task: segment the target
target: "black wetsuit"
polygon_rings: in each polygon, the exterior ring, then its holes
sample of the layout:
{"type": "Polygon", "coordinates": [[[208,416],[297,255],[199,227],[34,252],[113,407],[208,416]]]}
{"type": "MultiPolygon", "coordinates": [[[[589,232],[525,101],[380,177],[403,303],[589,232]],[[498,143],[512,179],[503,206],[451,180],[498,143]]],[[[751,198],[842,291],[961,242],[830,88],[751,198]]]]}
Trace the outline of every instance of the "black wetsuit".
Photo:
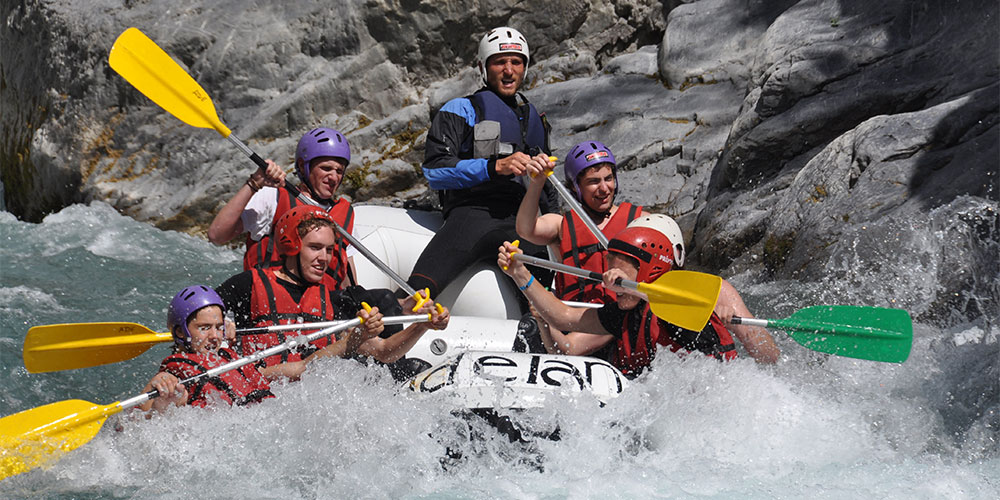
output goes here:
{"type": "MultiPolygon", "coordinates": [[[[479,261],[495,259],[498,247],[504,242],[518,239],[515,227],[517,212],[526,190],[524,179],[509,175],[499,175],[496,171],[497,155],[477,159],[474,153],[474,126],[484,120],[498,121],[501,126],[501,141],[513,146],[514,150],[530,154],[549,153],[548,125],[543,116],[522,98],[503,99],[486,88],[471,96],[455,99],[445,104],[435,116],[428,134],[422,168],[430,186],[439,191],[445,222],[417,260],[408,282],[415,290],[429,288],[432,296],[436,296],[463,271],[479,261]]],[[[543,214],[559,210],[557,194],[547,186],[539,205],[543,214]]],[[[522,241],[520,248],[530,255],[548,257],[544,247],[522,241]]],[[[551,272],[537,269],[531,269],[544,284],[551,282],[551,272]]],[[[406,292],[397,292],[402,297],[406,292]]]]}

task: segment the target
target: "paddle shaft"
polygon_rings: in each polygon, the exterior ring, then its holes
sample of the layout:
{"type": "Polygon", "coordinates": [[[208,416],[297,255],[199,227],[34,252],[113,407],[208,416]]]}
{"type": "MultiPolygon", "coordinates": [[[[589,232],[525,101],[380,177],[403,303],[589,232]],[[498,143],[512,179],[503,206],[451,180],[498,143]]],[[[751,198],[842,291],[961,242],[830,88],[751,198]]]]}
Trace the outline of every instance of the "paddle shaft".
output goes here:
{"type": "MultiPolygon", "coordinates": [[[[359,325],[363,322],[361,318],[353,318],[306,335],[294,337],[281,344],[254,353],[249,356],[237,359],[181,381],[182,384],[188,385],[203,378],[210,377],[235,369],[318,339],[359,325]]],[[[79,426],[98,419],[102,419],[128,408],[139,405],[159,396],[159,390],[154,390],[116,403],[96,408],[95,411],[85,412],[84,416],[71,415],[37,427],[32,430],[31,434],[39,435],[56,433],[71,427],[79,426]]],[[[409,315],[403,316],[383,317],[383,325],[399,324],[426,321],[430,320],[430,315],[409,315]]],[[[34,410],[25,410],[29,412],[34,410]]]]}
{"type": "MultiPolygon", "coordinates": [[[[351,234],[339,225],[334,223],[339,233],[343,237],[374,265],[393,280],[410,296],[417,298],[419,297],[416,290],[411,287],[406,281],[373,253],[351,234]]],[[[297,187],[290,185],[285,186],[296,198],[304,203],[316,206],[320,206],[317,202],[302,194],[297,187]]]]}
{"type": "Polygon", "coordinates": [[[609,245],[609,241],[605,234],[600,230],[576,198],[558,179],[553,176],[553,170],[547,173],[547,179],[571,209],[582,221],[595,237],[598,241],[603,249],[607,249],[609,245]]]}
{"type": "Polygon", "coordinates": [[[769,319],[733,317],[729,322],[732,324],[795,330],[806,332],[822,332],[834,335],[864,337],[871,338],[900,339],[901,333],[894,331],[889,331],[873,326],[867,326],[833,323],[818,321],[769,319]]]}
{"type": "MultiPolygon", "coordinates": [[[[242,334],[266,333],[318,328],[326,328],[340,325],[346,322],[354,321],[353,320],[339,320],[322,322],[302,323],[295,323],[291,324],[237,329],[235,333],[242,334]]],[[[397,324],[413,322],[419,322],[428,320],[427,314],[418,314],[420,315],[387,316],[382,319],[385,324],[397,324]]]]}
{"type": "Polygon", "coordinates": [[[770,322],[769,320],[756,318],[747,318],[737,317],[733,316],[729,322],[732,324],[753,326],[760,327],[765,327],[769,326],[770,322]]]}
{"type": "MultiPolygon", "coordinates": [[[[294,337],[281,344],[256,352],[246,357],[241,358],[208,370],[205,372],[183,380],[179,382],[188,385],[204,378],[216,376],[222,373],[233,370],[296,347],[331,334],[343,331],[362,324],[362,318],[353,318],[306,335],[294,337]]],[[[120,411],[143,403],[159,396],[159,391],[155,389],[151,391],[120,402],[116,404],[120,411]]],[[[383,324],[388,325],[417,322],[429,320],[429,315],[410,315],[406,316],[383,317],[383,324]]]]}
{"type": "MultiPolygon", "coordinates": [[[[235,360],[211,369],[198,375],[184,379],[180,383],[187,385],[207,377],[212,377],[228,371],[232,370],[317,339],[361,324],[361,318],[355,318],[337,325],[326,328],[305,336],[295,337],[281,344],[256,352],[249,356],[235,360]]],[[[64,418],[37,427],[30,433],[37,435],[51,434],[82,425],[101,419],[146,402],[159,396],[159,390],[154,390],[113,404],[98,408],[94,411],[84,412],[84,416],[68,415],[64,418]]],[[[389,319],[384,317],[383,322],[389,319]]]]}
{"type": "MultiPolygon", "coordinates": [[[[578,268],[523,254],[524,253],[514,253],[512,258],[535,266],[557,271],[593,281],[603,281],[603,276],[599,273],[578,268]]],[[[627,288],[635,290],[639,290],[639,283],[635,281],[623,279],[618,279],[615,284],[627,288]]]]}
{"type": "MultiPolygon", "coordinates": [[[[417,302],[415,310],[428,298],[423,298],[407,282],[366,247],[348,231],[338,223],[334,222],[335,227],[339,234],[343,237],[368,260],[400,286],[409,296],[414,297],[417,302]]],[[[231,133],[225,137],[251,159],[262,171],[268,169],[265,161],[237,137],[231,133]]],[[[319,203],[305,195],[295,186],[289,184],[284,187],[297,199],[309,205],[322,207],[319,203]]]]}
{"type": "MultiPolygon", "coordinates": [[[[699,331],[708,323],[718,299],[722,281],[720,277],[698,272],[675,270],[664,274],[651,283],[644,283],[623,279],[616,279],[615,285],[637,291],[648,301],[651,310],[656,317],[688,330],[699,331]]],[[[510,258],[529,264],[595,281],[603,281],[603,277],[600,273],[585,270],[529,256],[517,252],[510,255],[510,258]]]]}
{"type": "MultiPolygon", "coordinates": [[[[203,128],[212,128],[234,145],[263,170],[267,169],[266,162],[233,133],[219,118],[210,96],[187,72],[152,40],[136,28],[129,28],[118,37],[109,54],[109,63],[114,70],[155,103],[188,125],[203,128]]],[[[417,301],[414,311],[425,301],[399,276],[370,252],[356,239],[339,225],[335,224],[338,232],[375,265],[395,281],[417,301]]],[[[307,204],[318,205],[315,201],[309,199],[292,186],[291,189],[296,197],[307,204]]]]}

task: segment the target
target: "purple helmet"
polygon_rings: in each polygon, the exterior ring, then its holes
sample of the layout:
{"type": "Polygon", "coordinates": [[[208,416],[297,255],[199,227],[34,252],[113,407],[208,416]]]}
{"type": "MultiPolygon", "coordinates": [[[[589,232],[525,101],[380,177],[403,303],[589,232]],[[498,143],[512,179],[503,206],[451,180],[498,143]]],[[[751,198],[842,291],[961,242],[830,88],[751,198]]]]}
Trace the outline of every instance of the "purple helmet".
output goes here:
{"type": "Polygon", "coordinates": [[[197,285],[184,288],[173,298],[169,305],[167,315],[167,325],[173,336],[175,343],[186,348],[190,347],[191,335],[187,326],[190,317],[202,308],[213,305],[219,306],[225,314],[226,309],[222,299],[212,288],[202,285],[197,285]],[[182,338],[174,330],[174,326],[180,326],[182,338]]]}
{"type": "Polygon", "coordinates": [[[575,145],[570,151],[564,163],[564,174],[567,183],[573,187],[578,199],[582,202],[582,195],[577,176],[587,168],[604,163],[610,163],[613,172],[617,193],[617,170],[615,158],[609,149],[603,143],[596,141],[585,141],[575,145]]]}
{"type": "Polygon", "coordinates": [[[334,157],[344,159],[345,165],[350,163],[350,149],[347,139],[338,130],[322,127],[318,127],[304,134],[300,139],[296,148],[296,172],[304,184],[309,185],[310,163],[312,159],[320,157],[334,157]]]}

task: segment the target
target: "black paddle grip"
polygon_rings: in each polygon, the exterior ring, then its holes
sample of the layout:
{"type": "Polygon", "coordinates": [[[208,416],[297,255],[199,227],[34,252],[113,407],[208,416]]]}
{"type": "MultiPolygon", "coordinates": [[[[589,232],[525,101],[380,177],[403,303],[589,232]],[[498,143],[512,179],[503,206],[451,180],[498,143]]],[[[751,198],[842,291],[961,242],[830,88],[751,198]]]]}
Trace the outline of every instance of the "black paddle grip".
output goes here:
{"type": "Polygon", "coordinates": [[[266,171],[267,167],[266,161],[260,157],[257,153],[253,152],[250,156],[250,159],[261,169],[266,171]]]}

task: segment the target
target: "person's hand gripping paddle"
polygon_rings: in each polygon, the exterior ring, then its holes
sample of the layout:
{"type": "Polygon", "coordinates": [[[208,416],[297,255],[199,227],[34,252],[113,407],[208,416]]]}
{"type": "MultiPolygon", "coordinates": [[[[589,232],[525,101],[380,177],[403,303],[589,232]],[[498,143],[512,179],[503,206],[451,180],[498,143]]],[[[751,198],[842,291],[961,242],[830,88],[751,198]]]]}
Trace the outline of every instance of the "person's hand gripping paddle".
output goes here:
{"type": "MultiPolygon", "coordinates": [[[[187,124],[196,127],[214,129],[246,155],[261,169],[267,170],[266,162],[233,133],[220,119],[210,96],[191,76],[154,42],[137,28],[132,27],[123,32],[114,43],[108,58],[109,65],[134,87],[162,108],[187,124]]],[[[419,293],[340,225],[335,223],[337,232],[378,268],[392,279],[415,300],[414,312],[430,298],[419,293]]],[[[318,204],[297,190],[294,186],[288,185],[288,189],[302,202],[314,205],[318,204]]]]}

